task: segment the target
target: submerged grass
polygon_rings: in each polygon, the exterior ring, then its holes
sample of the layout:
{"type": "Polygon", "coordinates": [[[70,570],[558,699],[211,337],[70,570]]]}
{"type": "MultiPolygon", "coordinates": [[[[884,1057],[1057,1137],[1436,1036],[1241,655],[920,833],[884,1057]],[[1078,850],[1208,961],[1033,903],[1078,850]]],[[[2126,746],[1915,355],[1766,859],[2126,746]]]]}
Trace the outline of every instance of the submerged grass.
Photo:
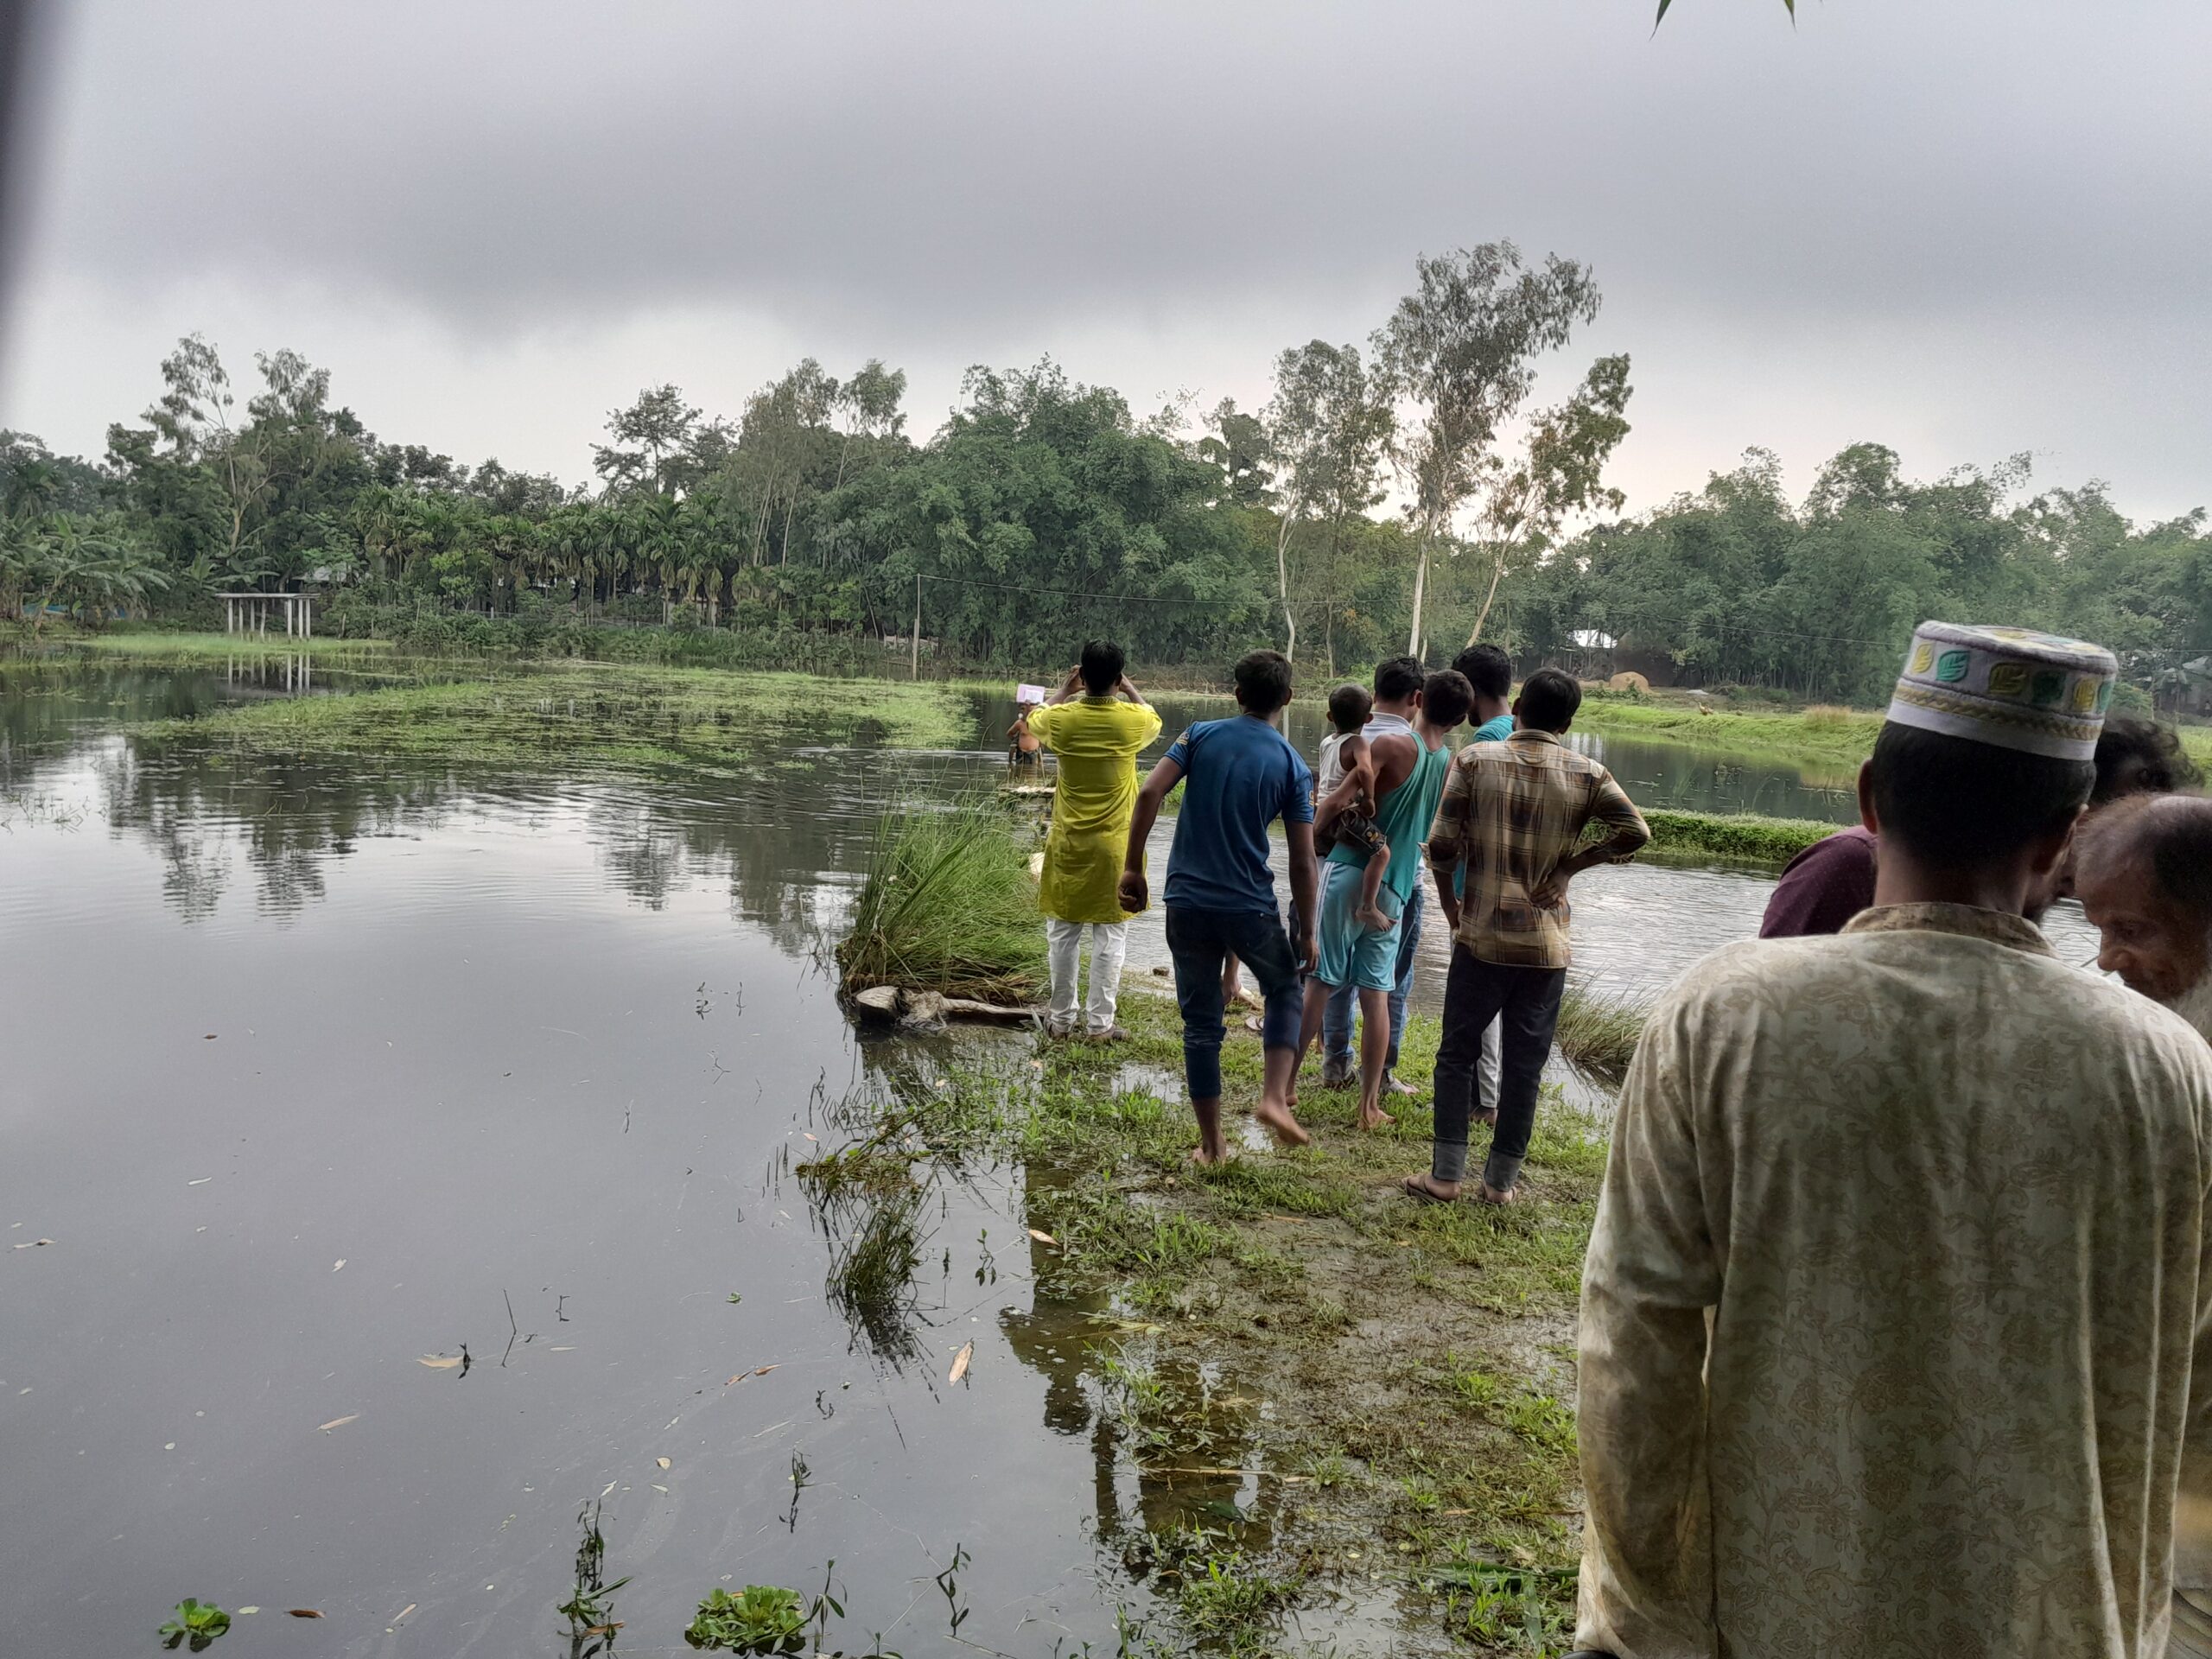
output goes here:
{"type": "Polygon", "coordinates": [[[970,803],[944,811],[910,810],[886,814],[879,823],[849,934],[836,950],[842,985],[849,992],[883,984],[1003,1002],[1026,1001],[1044,982],[1045,950],[1035,894],[1007,814],[995,806],[970,803]]]}
{"type": "Polygon", "coordinates": [[[830,680],[807,675],[642,666],[586,665],[484,670],[480,677],[225,707],[194,719],[148,722],[137,734],[146,742],[200,741],[248,753],[353,752],[489,765],[652,767],[766,766],[778,747],[802,741],[845,741],[898,748],[941,747],[973,741],[974,718],[966,697],[928,683],[830,680]]]}

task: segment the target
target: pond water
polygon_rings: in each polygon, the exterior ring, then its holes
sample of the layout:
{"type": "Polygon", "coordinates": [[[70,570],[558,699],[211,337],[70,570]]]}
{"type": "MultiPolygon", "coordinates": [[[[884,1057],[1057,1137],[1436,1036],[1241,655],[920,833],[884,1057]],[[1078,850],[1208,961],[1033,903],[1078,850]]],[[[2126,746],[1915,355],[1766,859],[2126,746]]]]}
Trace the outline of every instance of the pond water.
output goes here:
{"type": "MultiPolygon", "coordinates": [[[[0,1102],[0,1416],[10,1500],[0,1511],[10,1652],[140,1652],[180,1597],[251,1606],[220,1651],[351,1656],[558,1653],[580,1504],[600,1498],[625,1651],[676,1654],[694,1604],[713,1586],[818,1586],[834,1560],[853,1649],[876,1631],[903,1654],[1115,1652],[1116,1609],[1146,1611],[1146,1589],[1122,1561],[1131,1536],[1229,1499],[1265,1516],[1283,1489],[1251,1479],[1141,1480],[1109,1424],[1090,1350],[1101,1311],[1039,1296],[1019,1167],[975,1171],[930,1194],[917,1345],[901,1353],[846,1322],[824,1292],[837,1230],[785,1172],[832,1130],[835,1102],[933,1062],[936,1049],[855,1040],[823,968],[885,804],[974,789],[999,778],[998,709],[978,698],[971,746],[925,753],[860,750],[828,728],[759,778],[496,772],[362,756],[261,760],[195,746],[146,749],[120,727],[250,696],[313,694],[340,681],[133,667],[0,668],[0,914],[13,966],[0,1018],[11,1084],[0,1102]],[[951,1355],[973,1340],[972,1370],[949,1385],[951,1355]]],[[[1741,872],[1630,867],[1578,884],[1577,943],[1593,974],[1641,992],[1757,920],[1766,879],[1741,872]]],[[[1388,1632],[1333,1613],[1319,1624],[1344,1653],[1389,1650],[1388,1632]]],[[[1141,932],[1133,980],[1160,957],[1155,916],[1141,932]]],[[[1234,1427],[1205,1461],[1240,1466],[1234,1427]]]]}

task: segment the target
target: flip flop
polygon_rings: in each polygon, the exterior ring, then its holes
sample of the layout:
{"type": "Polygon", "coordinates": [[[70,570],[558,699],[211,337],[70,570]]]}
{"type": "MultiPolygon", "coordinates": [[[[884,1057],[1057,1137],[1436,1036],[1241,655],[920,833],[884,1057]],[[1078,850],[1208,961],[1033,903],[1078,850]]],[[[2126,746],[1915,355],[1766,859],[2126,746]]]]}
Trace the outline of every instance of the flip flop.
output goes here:
{"type": "Polygon", "coordinates": [[[1422,1179],[1418,1176],[1408,1176],[1402,1181],[1402,1189],[1407,1196],[1426,1203],[1436,1205],[1448,1205],[1458,1202],[1457,1196],[1447,1198],[1429,1190],[1421,1183],[1422,1179]]]}

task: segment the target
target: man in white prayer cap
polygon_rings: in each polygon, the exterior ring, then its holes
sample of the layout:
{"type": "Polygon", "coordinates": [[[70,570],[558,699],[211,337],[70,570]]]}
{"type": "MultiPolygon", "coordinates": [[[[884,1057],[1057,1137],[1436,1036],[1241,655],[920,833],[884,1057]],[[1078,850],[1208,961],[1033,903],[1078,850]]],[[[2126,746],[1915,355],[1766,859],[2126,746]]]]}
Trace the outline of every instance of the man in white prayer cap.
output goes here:
{"type": "Polygon", "coordinates": [[[2159,1658],[2168,1637],[2176,1503],[2184,1491],[2212,1491],[2212,1289],[2204,1220],[2212,1170],[2212,1049],[2166,1007],[2060,963],[2024,913],[2045,888],[2086,799],[2115,664],[2101,648],[2024,631],[1926,623],[1917,631],[1859,794],[1866,827],[1881,836],[1874,903],[1836,935],[1732,944],[1695,966],[1655,1008],[1624,1084],[1585,1274],[1580,1344],[1580,1429],[1587,1511],[1578,1640],[1629,1659],[1732,1656],[2159,1658]]]}

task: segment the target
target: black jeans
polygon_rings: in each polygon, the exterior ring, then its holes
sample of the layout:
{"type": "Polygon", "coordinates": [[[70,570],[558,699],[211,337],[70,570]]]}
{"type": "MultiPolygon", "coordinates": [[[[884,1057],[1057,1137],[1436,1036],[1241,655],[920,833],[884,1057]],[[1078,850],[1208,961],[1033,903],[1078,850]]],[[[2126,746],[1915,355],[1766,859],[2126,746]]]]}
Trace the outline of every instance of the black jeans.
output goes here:
{"type": "Polygon", "coordinates": [[[1476,1107],[1477,1069],[1484,1032],[1494,1018],[1503,1018],[1501,1067],[1496,1124],[1483,1178],[1494,1191],[1504,1192],[1517,1180],[1532,1132],[1541,1070],[1553,1044],[1566,976],[1566,969],[1495,964],[1480,960],[1462,944],[1455,943],[1446,982],[1442,1033],[1434,1071],[1433,1178],[1456,1183],[1465,1176],[1471,1122],[1476,1107]]]}
{"type": "Polygon", "coordinates": [[[1183,1018],[1186,1083],[1192,1100],[1217,1098],[1221,1092],[1219,1054],[1225,1031],[1221,981],[1225,957],[1232,951],[1252,973],[1264,996],[1263,1043],[1266,1047],[1296,1048],[1302,1012],[1302,987],[1299,966],[1283,923],[1273,912],[1230,912],[1171,905],[1166,907],[1166,937],[1173,963],[1177,995],[1183,1018]]]}

